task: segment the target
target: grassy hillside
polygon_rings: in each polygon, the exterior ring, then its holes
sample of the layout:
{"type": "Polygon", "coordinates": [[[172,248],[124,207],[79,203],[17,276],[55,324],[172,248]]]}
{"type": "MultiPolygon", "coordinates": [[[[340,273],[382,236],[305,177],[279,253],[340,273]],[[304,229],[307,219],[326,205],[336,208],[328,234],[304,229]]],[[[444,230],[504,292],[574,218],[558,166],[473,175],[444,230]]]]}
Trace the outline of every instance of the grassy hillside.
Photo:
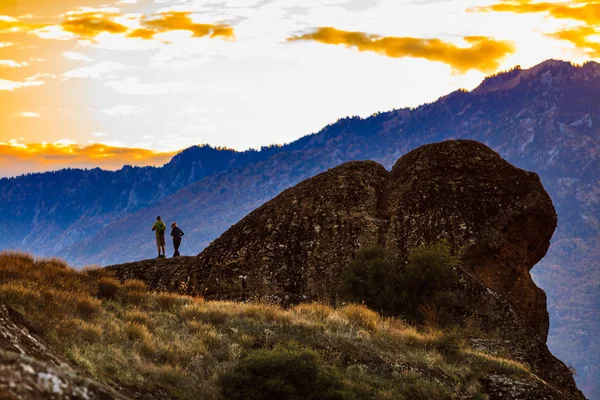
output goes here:
{"type": "Polygon", "coordinates": [[[273,305],[226,302],[205,302],[202,298],[149,292],[141,281],[119,282],[104,270],[92,269],[76,271],[57,259],[36,260],[26,254],[0,253],[0,298],[24,316],[36,331],[75,365],[99,381],[117,388],[124,394],[135,397],[151,394],[158,398],[196,399],[247,398],[251,393],[253,398],[355,398],[395,399],[399,398],[485,398],[482,380],[491,373],[519,380],[533,380],[527,366],[472,350],[466,344],[467,331],[442,332],[433,328],[416,329],[396,319],[382,317],[361,305],[349,305],[336,309],[320,304],[304,304],[285,310],[273,305]]]}

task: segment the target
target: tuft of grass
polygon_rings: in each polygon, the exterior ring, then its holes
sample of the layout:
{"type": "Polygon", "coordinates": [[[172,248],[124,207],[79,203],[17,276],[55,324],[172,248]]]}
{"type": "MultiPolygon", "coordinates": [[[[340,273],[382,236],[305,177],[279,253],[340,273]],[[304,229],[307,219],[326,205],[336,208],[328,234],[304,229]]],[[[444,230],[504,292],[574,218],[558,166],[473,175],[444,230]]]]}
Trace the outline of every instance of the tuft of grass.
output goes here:
{"type": "Polygon", "coordinates": [[[122,287],[121,283],[118,279],[111,277],[101,277],[98,281],[98,297],[108,299],[115,299],[119,293],[122,287]]]}
{"type": "Polygon", "coordinates": [[[125,337],[129,340],[134,341],[141,341],[148,342],[152,339],[152,335],[146,326],[135,322],[127,322],[124,327],[122,332],[125,337]]]}
{"type": "Polygon", "coordinates": [[[150,322],[149,316],[147,312],[142,311],[138,309],[133,309],[135,310],[126,310],[123,318],[125,322],[135,323],[137,324],[144,325],[148,325],[150,322]]]}
{"type": "Polygon", "coordinates": [[[167,311],[172,311],[184,306],[193,302],[192,298],[188,296],[179,295],[175,293],[161,292],[154,295],[154,300],[157,305],[159,309],[167,311]]]}
{"type": "Polygon", "coordinates": [[[303,316],[314,322],[323,322],[334,312],[333,308],[327,305],[320,303],[303,303],[294,307],[292,310],[295,314],[303,316]]]}
{"type": "Polygon", "coordinates": [[[377,328],[380,321],[380,316],[375,312],[363,305],[351,304],[340,308],[339,313],[344,316],[351,325],[358,328],[363,328],[369,331],[375,331],[377,328]]]}
{"type": "Polygon", "coordinates": [[[79,319],[73,319],[64,322],[61,326],[64,335],[74,335],[75,340],[85,343],[97,343],[101,341],[103,336],[103,331],[101,326],[96,323],[92,323],[79,319]]]}
{"type": "Polygon", "coordinates": [[[149,301],[148,290],[147,286],[143,281],[137,280],[126,280],[123,284],[123,289],[124,293],[123,297],[123,301],[129,304],[137,306],[146,305],[149,301]]]}
{"type": "Polygon", "coordinates": [[[147,287],[146,283],[140,280],[134,280],[136,279],[132,280],[126,280],[123,284],[124,289],[128,292],[135,292],[144,293],[148,291],[148,287],[147,287]]]}
{"type": "Polygon", "coordinates": [[[428,329],[432,330],[436,330],[440,328],[440,324],[437,306],[427,303],[419,305],[419,312],[421,313],[423,321],[423,325],[428,329]]]}

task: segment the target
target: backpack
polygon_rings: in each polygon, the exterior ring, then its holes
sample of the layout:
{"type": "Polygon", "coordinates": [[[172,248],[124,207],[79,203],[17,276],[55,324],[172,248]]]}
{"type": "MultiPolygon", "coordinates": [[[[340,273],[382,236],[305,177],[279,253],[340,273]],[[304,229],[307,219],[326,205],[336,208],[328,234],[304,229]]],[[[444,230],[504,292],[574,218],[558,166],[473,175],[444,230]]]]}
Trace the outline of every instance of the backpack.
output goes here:
{"type": "Polygon", "coordinates": [[[166,226],[163,221],[158,221],[156,227],[156,231],[159,236],[164,236],[165,230],[166,230],[166,226]]]}

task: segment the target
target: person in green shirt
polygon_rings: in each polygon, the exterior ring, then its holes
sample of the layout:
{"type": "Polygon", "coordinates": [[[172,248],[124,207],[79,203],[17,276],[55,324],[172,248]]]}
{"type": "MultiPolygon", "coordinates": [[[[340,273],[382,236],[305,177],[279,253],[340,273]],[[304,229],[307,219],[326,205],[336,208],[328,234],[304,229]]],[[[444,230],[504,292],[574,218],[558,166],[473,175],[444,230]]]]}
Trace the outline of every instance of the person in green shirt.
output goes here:
{"type": "Polygon", "coordinates": [[[158,258],[165,258],[165,237],[164,235],[166,230],[166,226],[159,215],[156,219],[152,227],[152,231],[155,231],[156,237],[156,242],[158,250],[158,258]]]}

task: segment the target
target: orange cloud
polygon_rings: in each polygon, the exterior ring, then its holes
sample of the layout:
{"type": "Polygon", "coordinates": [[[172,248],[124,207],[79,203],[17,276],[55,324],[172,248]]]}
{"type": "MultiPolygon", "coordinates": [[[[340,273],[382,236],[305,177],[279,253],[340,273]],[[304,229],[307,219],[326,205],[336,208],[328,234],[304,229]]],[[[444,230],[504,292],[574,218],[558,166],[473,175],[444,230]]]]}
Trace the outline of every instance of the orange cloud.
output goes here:
{"type": "Polygon", "coordinates": [[[81,37],[87,38],[91,38],[95,37],[101,33],[106,32],[114,34],[121,34],[127,32],[128,28],[121,24],[114,22],[113,18],[119,14],[100,12],[88,12],[74,15],[62,23],[61,26],[64,31],[75,34],[81,37]]]}
{"type": "Polygon", "coordinates": [[[11,17],[4,16],[0,16],[0,33],[21,32],[29,32],[46,27],[47,25],[43,24],[27,23],[11,17]]]}
{"type": "Polygon", "coordinates": [[[468,11],[497,12],[509,12],[521,14],[530,13],[546,13],[550,16],[556,19],[569,19],[581,22],[580,26],[570,29],[561,30],[553,33],[547,35],[562,40],[569,41],[578,48],[583,50],[592,57],[600,57],[600,45],[598,42],[591,40],[591,36],[600,34],[598,28],[600,25],[600,0],[573,0],[569,2],[546,2],[534,3],[529,0],[509,0],[488,6],[469,9],[468,11]]]}
{"type": "Polygon", "coordinates": [[[134,30],[127,35],[130,37],[148,39],[152,39],[155,34],[177,30],[184,30],[192,32],[194,37],[206,37],[215,38],[219,37],[226,38],[234,38],[234,28],[230,26],[222,24],[205,24],[195,23],[191,17],[191,13],[187,12],[169,12],[160,14],[158,17],[148,19],[147,17],[141,21],[144,28],[134,30]]]}
{"type": "Polygon", "coordinates": [[[113,147],[100,144],[95,144],[86,147],[82,147],[76,144],[64,144],[60,142],[44,144],[22,144],[12,141],[12,143],[0,143],[0,157],[3,161],[0,165],[0,176],[12,176],[28,172],[37,172],[53,170],[64,168],[93,168],[98,167],[111,170],[119,169],[125,165],[144,166],[160,166],[168,162],[176,153],[174,152],[162,153],[144,149],[126,148],[113,147]]]}
{"type": "Polygon", "coordinates": [[[507,1],[489,6],[479,7],[468,10],[471,11],[496,12],[510,12],[523,14],[526,13],[547,13],[551,16],[558,19],[571,19],[579,21],[589,25],[600,25],[600,1],[596,0],[590,1],[580,0],[566,3],[562,2],[558,3],[548,2],[534,3],[527,0],[518,0],[516,1],[507,1]]]}
{"type": "Polygon", "coordinates": [[[131,38],[138,38],[148,40],[154,39],[154,35],[158,33],[157,31],[150,29],[142,28],[140,28],[130,32],[127,36],[131,38]]]}
{"type": "Polygon", "coordinates": [[[471,46],[465,48],[437,39],[429,39],[406,37],[387,37],[359,32],[352,32],[340,30],[330,27],[320,27],[312,33],[288,38],[288,41],[316,41],[322,43],[336,45],[343,45],[362,51],[372,51],[389,57],[400,58],[407,57],[420,58],[444,63],[449,65],[456,71],[462,73],[472,69],[487,72],[494,72],[499,66],[502,59],[507,55],[515,51],[515,47],[511,42],[495,40],[491,38],[479,36],[470,36],[463,39],[471,46]]]}
{"type": "Polygon", "coordinates": [[[126,37],[150,40],[157,34],[177,30],[184,30],[192,32],[192,37],[229,38],[234,38],[234,28],[224,24],[207,24],[195,23],[192,19],[190,12],[176,12],[162,13],[139,19],[140,28],[132,28],[115,21],[124,15],[110,11],[95,11],[75,12],[68,14],[67,18],[58,25],[39,24],[29,23],[8,16],[0,16],[0,33],[23,32],[29,32],[48,39],[69,39],[74,37],[88,39],[93,39],[102,33],[121,34],[126,34],[126,37]]]}
{"type": "Polygon", "coordinates": [[[578,48],[583,49],[590,56],[594,58],[600,57],[600,42],[590,40],[589,38],[600,33],[600,31],[598,31],[593,28],[585,26],[581,26],[571,29],[565,29],[549,35],[550,36],[562,40],[568,41],[578,48]]]}

